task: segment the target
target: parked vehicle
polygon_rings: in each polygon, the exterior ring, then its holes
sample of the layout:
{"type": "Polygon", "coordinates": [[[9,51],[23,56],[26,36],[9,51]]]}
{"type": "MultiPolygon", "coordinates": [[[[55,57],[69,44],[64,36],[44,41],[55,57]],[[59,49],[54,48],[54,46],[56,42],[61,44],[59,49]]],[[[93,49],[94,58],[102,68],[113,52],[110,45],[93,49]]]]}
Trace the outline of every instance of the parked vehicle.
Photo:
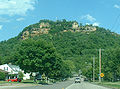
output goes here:
{"type": "Polygon", "coordinates": [[[21,79],[17,78],[13,79],[9,79],[6,81],[11,82],[21,82],[21,79]]]}
{"type": "Polygon", "coordinates": [[[75,83],[80,83],[81,81],[80,77],[76,77],[78,78],[75,78],[75,83]]]}
{"type": "Polygon", "coordinates": [[[68,80],[66,78],[62,78],[64,79],[60,79],[63,81],[68,80]]]}
{"type": "Polygon", "coordinates": [[[86,78],[84,78],[84,81],[88,81],[88,79],[86,78]]]}

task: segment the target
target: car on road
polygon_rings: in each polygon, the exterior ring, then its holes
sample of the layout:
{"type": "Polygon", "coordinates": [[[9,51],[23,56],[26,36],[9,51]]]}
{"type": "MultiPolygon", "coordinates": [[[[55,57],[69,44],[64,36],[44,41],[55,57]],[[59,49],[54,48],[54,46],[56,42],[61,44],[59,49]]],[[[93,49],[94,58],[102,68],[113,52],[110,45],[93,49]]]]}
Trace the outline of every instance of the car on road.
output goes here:
{"type": "Polygon", "coordinates": [[[6,81],[11,82],[21,82],[21,79],[17,78],[13,79],[9,79],[6,81]]]}
{"type": "Polygon", "coordinates": [[[84,78],[84,81],[88,81],[88,79],[86,78],[84,78]]]}
{"type": "Polygon", "coordinates": [[[75,83],[80,83],[81,81],[80,77],[76,77],[75,79],[75,83]]]}

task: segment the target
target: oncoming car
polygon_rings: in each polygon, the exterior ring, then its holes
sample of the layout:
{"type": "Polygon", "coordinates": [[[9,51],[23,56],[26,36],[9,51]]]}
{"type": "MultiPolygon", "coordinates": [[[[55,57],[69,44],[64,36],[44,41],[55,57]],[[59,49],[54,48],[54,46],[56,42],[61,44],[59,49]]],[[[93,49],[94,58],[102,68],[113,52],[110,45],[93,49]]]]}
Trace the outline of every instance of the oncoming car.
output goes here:
{"type": "Polygon", "coordinates": [[[75,83],[80,83],[81,81],[80,77],[76,77],[75,79],[75,83]]]}

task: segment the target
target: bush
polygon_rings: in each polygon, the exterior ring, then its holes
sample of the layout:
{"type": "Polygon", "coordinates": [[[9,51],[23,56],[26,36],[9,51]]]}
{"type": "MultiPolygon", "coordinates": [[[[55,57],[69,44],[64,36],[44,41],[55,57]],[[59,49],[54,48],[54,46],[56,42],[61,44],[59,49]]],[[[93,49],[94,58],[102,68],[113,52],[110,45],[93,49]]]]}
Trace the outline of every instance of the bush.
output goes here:
{"type": "Polygon", "coordinates": [[[0,72],[0,80],[5,80],[6,75],[5,74],[4,72],[0,72]]]}
{"type": "Polygon", "coordinates": [[[24,75],[22,72],[19,72],[18,74],[20,79],[23,79],[24,75]]]}

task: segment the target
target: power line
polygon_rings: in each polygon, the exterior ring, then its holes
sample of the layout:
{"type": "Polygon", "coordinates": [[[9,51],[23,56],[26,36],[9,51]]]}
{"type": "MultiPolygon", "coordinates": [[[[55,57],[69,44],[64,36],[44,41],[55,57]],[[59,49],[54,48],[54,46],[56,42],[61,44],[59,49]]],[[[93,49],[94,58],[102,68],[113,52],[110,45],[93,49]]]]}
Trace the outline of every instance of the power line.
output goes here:
{"type": "Polygon", "coordinates": [[[111,26],[111,31],[112,29],[114,33],[117,26],[118,28],[119,24],[116,23],[119,23],[120,19],[120,13],[116,18],[114,23],[113,24],[112,28],[111,26]]]}

